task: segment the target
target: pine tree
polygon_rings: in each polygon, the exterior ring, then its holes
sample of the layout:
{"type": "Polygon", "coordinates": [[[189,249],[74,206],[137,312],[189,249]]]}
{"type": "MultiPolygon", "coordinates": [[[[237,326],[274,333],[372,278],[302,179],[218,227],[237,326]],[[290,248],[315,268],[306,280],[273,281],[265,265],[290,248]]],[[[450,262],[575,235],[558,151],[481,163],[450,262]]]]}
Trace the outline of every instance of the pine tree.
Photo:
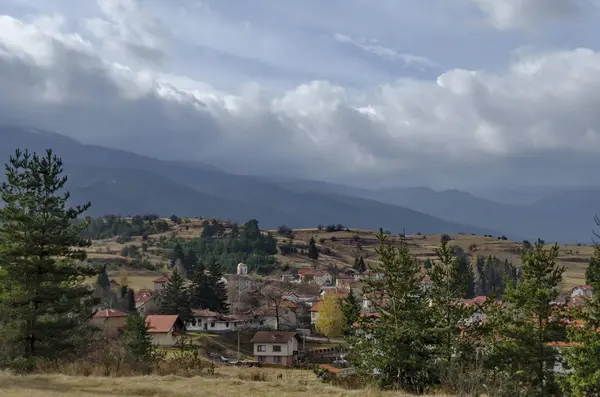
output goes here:
{"type": "Polygon", "coordinates": [[[315,329],[327,337],[328,339],[341,336],[345,326],[345,319],[341,309],[337,298],[332,294],[326,294],[319,309],[317,321],[315,325],[315,329]]]}
{"type": "Polygon", "coordinates": [[[195,251],[191,249],[189,249],[182,263],[188,275],[192,273],[197,264],[197,257],[195,251]]]}
{"type": "Polygon", "coordinates": [[[360,311],[361,307],[359,302],[355,294],[351,290],[347,297],[340,300],[340,307],[342,312],[344,316],[345,322],[344,332],[349,333],[352,329],[352,325],[359,320],[360,311]]]}
{"type": "Polygon", "coordinates": [[[311,237],[309,241],[307,254],[308,258],[309,258],[315,261],[318,259],[319,255],[318,249],[316,245],[316,241],[315,241],[314,237],[311,237]]]}
{"type": "Polygon", "coordinates": [[[587,284],[593,286],[598,290],[600,290],[600,246],[595,246],[594,253],[589,262],[588,267],[585,274],[587,284]]]}
{"type": "Polygon", "coordinates": [[[191,316],[191,307],[189,291],[185,283],[185,279],[176,271],[174,271],[171,276],[160,299],[160,314],[173,315],[178,314],[182,321],[187,321],[191,316]]]}
{"type": "Polygon", "coordinates": [[[133,290],[128,288],[126,300],[127,304],[126,307],[128,312],[133,313],[137,311],[136,307],[135,298],[135,294],[133,290]]]}
{"type": "Polygon", "coordinates": [[[98,275],[96,280],[96,284],[101,290],[105,292],[109,290],[110,286],[110,281],[108,275],[106,271],[106,266],[104,266],[101,271],[98,275]]]}
{"type": "Polygon", "coordinates": [[[457,288],[461,288],[464,292],[463,298],[472,299],[475,295],[475,277],[473,268],[469,262],[466,256],[464,254],[458,256],[458,283],[457,288]]]}
{"type": "Polygon", "coordinates": [[[178,260],[182,262],[186,261],[185,260],[185,254],[182,247],[179,243],[176,243],[173,248],[173,251],[171,255],[171,266],[174,266],[175,264],[178,260]]]}
{"type": "Polygon", "coordinates": [[[211,287],[212,293],[208,309],[214,311],[224,314],[229,312],[227,285],[222,281],[223,273],[221,265],[217,261],[213,260],[209,265],[209,283],[211,287]]]}
{"type": "Polygon", "coordinates": [[[90,241],[79,235],[87,226],[87,222],[77,223],[73,222],[90,207],[90,203],[70,209],[66,204],[70,196],[68,192],[62,193],[67,179],[63,174],[62,161],[49,150],[42,156],[17,150],[6,166],[7,181],[0,186],[0,195],[5,205],[0,211],[0,261],[2,268],[0,306],[10,310],[10,321],[15,325],[14,346],[25,357],[66,355],[77,343],[75,330],[80,328],[93,315],[92,306],[96,303],[92,296],[93,291],[83,284],[84,277],[97,275],[100,269],[80,263],[86,258],[86,253],[82,248],[90,246],[90,241]]]}
{"type": "Polygon", "coordinates": [[[423,277],[419,262],[410,254],[408,246],[403,241],[398,247],[386,243],[387,237],[381,229],[377,237],[381,243],[377,249],[378,258],[381,264],[379,271],[385,276],[380,279],[365,279],[367,285],[363,291],[373,300],[377,317],[369,316],[359,318],[359,327],[355,332],[355,336],[349,338],[354,353],[352,359],[361,375],[369,378],[373,377],[375,369],[380,373],[374,378],[383,388],[398,388],[410,392],[419,393],[436,381],[432,352],[430,348],[432,327],[427,298],[421,287],[423,277]]]}
{"type": "Polygon", "coordinates": [[[547,346],[548,342],[556,340],[564,333],[563,315],[552,302],[559,296],[561,279],[566,268],[557,264],[559,249],[557,244],[547,251],[540,241],[532,249],[524,252],[522,259],[522,278],[514,285],[508,284],[503,299],[508,309],[496,312],[492,321],[498,324],[498,337],[490,358],[491,367],[503,369],[510,377],[515,377],[532,388],[531,396],[552,396],[558,392],[553,372],[558,353],[552,348],[547,346]]]}
{"type": "Polygon", "coordinates": [[[130,361],[147,362],[152,358],[154,348],[149,331],[149,326],[141,315],[132,315],[127,317],[125,329],[124,328],[123,343],[127,356],[130,361]]]}
{"type": "Polygon", "coordinates": [[[436,325],[437,342],[436,353],[443,363],[448,364],[455,358],[465,358],[468,348],[468,344],[461,336],[460,324],[470,316],[472,310],[460,303],[460,299],[467,293],[468,286],[460,280],[460,261],[454,249],[450,247],[448,238],[442,238],[440,247],[436,251],[438,259],[427,272],[432,282],[429,292],[432,305],[431,309],[432,319],[436,325]]]}
{"type": "Polygon", "coordinates": [[[207,309],[210,304],[210,297],[212,294],[212,290],[208,276],[204,265],[201,261],[194,270],[191,281],[192,281],[190,295],[191,293],[191,306],[195,309],[207,309]]]}

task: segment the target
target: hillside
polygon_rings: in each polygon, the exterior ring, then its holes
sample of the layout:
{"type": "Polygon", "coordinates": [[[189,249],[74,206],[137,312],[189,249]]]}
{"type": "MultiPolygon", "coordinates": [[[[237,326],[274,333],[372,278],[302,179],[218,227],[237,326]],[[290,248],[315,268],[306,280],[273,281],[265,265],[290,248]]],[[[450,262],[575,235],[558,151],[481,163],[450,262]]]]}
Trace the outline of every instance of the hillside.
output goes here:
{"type": "Polygon", "coordinates": [[[316,192],[301,192],[255,177],[229,174],[209,166],[179,162],[163,161],[120,150],[85,144],[58,134],[44,131],[13,127],[0,127],[0,160],[5,163],[16,148],[26,149],[40,153],[50,147],[64,160],[66,174],[70,176],[68,186],[73,194],[73,202],[92,201],[92,206],[87,215],[98,216],[109,214],[129,215],[143,212],[161,215],[216,217],[241,222],[254,218],[259,219],[264,227],[273,228],[283,223],[295,227],[313,227],[320,223],[334,223],[351,224],[358,228],[373,229],[383,227],[394,232],[449,233],[459,232],[500,235],[500,231],[450,221],[408,208],[359,197],[337,196],[316,192]]]}
{"type": "MultiPolygon", "coordinates": [[[[306,251],[310,238],[314,237],[320,252],[318,263],[320,268],[334,268],[341,269],[351,266],[357,254],[363,256],[368,265],[377,266],[375,249],[378,244],[375,231],[349,228],[348,230],[328,232],[324,229],[293,229],[294,238],[279,236],[277,230],[268,230],[277,238],[278,250],[276,257],[280,264],[280,269],[274,274],[279,274],[282,269],[312,266],[312,263],[302,251],[306,251]],[[281,252],[282,245],[293,245],[299,252],[285,254],[281,252]]],[[[477,256],[495,256],[502,260],[507,259],[517,266],[520,262],[520,253],[523,243],[476,235],[450,234],[452,244],[461,248],[473,258],[477,256]]],[[[175,237],[190,239],[201,236],[204,221],[196,219],[185,219],[180,225],[165,219],[169,226],[169,230],[162,233],[149,235],[146,242],[147,250],[142,255],[159,271],[168,260],[168,252],[158,247],[160,238],[175,237]]],[[[563,244],[560,248],[559,261],[567,267],[563,289],[569,289],[576,285],[584,284],[587,265],[589,259],[593,252],[593,246],[563,244]]],[[[131,260],[121,255],[124,247],[130,245],[141,247],[143,242],[142,237],[133,237],[130,242],[118,243],[116,238],[94,240],[88,251],[90,260],[94,260],[119,263],[131,260]]],[[[427,235],[408,234],[406,240],[412,253],[422,260],[435,257],[435,251],[441,238],[441,234],[427,235]]],[[[152,270],[129,268],[131,286],[135,289],[152,287],[151,283],[160,273],[152,270]]],[[[389,241],[399,241],[398,235],[391,235],[389,241]]],[[[118,277],[118,271],[112,270],[111,277],[118,277]]]]}

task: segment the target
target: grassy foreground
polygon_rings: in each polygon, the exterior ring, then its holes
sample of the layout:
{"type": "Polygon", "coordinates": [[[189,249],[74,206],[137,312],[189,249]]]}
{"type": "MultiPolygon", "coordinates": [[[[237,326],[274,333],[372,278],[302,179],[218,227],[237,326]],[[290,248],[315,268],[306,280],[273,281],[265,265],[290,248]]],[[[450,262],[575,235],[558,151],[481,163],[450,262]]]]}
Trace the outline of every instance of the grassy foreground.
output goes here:
{"type": "Polygon", "coordinates": [[[190,397],[194,396],[223,397],[251,396],[256,397],[303,397],[324,396],[347,397],[353,396],[376,397],[407,397],[404,393],[382,392],[375,390],[364,390],[350,391],[326,385],[317,381],[315,375],[306,371],[274,370],[260,370],[266,377],[261,381],[250,380],[257,374],[257,369],[220,369],[214,377],[202,377],[184,378],[173,376],[160,377],[154,376],[123,378],[79,377],[60,375],[38,375],[16,376],[0,372],[0,396],[7,397],[110,397],[114,396],[147,397],[151,396],[164,397],[190,397]],[[277,374],[283,372],[283,379],[277,379],[277,374]]]}

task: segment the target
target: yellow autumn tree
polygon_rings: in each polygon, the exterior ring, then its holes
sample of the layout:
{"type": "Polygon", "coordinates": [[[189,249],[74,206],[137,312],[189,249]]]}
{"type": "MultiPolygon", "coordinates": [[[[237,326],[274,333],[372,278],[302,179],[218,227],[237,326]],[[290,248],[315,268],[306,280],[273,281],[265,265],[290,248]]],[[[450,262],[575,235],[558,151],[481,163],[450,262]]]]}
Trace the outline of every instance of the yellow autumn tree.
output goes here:
{"type": "Polygon", "coordinates": [[[324,335],[329,339],[333,337],[337,337],[342,336],[343,332],[344,324],[345,319],[338,300],[334,294],[326,294],[319,307],[317,321],[315,326],[316,330],[324,335]]]}

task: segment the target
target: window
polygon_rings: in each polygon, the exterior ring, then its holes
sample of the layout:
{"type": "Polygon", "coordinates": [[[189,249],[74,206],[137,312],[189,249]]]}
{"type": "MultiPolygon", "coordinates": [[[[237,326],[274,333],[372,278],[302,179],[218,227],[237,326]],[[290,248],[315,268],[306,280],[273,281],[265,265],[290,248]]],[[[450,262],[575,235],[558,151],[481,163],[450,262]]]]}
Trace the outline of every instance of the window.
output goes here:
{"type": "Polygon", "coordinates": [[[273,363],[278,364],[282,363],[281,362],[281,357],[279,356],[274,356],[273,359],[273,363]]]}
{"type": "Polygon", "coordinates": [[[227,329],[229,326],[229,322],[226,322],[225,325],[227,329]]]}
{"type": "Polygon", "coordinates": [[[266,345],[258,345],[257,347],[257,351],[260,352],[266,352],[266,345]]]}
{"type": "Polygon", "coordinates": [[[272,347],[272,351],[275,352],[281,352],[281,346],[279,345],[273,345],[272,347]]]}
{"type": "Polygon", "coordinates": [[[211,324],[211,328],[214,328],[215,327],[215,323],[213,321],[211,324]]]}
{"type": "Polygon", "coordinates": [[[258,360],[260,363],[264,363],[266,358],[265,356],[260,356],[259,355],[258,360]]]}

